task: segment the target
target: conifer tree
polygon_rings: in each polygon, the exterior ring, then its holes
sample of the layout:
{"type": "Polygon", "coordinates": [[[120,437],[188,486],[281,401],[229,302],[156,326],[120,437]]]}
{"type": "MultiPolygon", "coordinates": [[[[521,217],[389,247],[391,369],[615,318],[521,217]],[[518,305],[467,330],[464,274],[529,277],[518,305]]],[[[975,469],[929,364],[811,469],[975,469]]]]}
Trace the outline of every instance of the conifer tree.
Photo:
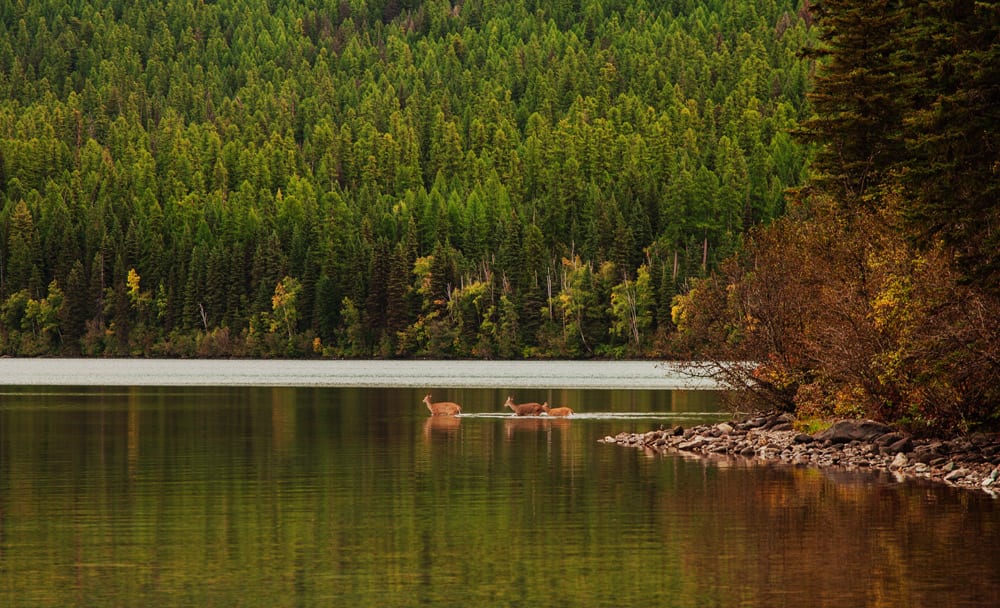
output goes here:
{"type": "Polygon", "coordinates": [[[902,126],[906,149],[897,171],[907,192],[902,205],[908,231],[922,246],[932,245],[935,239],[941,239],[956,252],[958,265],[968,281],[1000,297],[1000,115],[1000,3],[963,0],[908,1],[908,26],[899,43],[900,72],[906,73],[912,107],[902,126]]]}
{"type": "Polygon", "coordinates": [[[875,206],[873,199],[889,176],[890,167],[897,158],[902,117],[902,85],[891,62],[902,20],[898,0],[878,0],[874,2],[854,0],[824,0],[813,7],[820,25],[820,46],[810,50],[809,55],[819,60],[815,84],[808,96],[816,112],[815,116],[804,122],[798,133],[806,141],[818,143],[819,147],[812,165],[812,184],[834,195],[846,210],[875,206]]]}
{"type": "Polygon", "coordinates": [[[16,205],[9,218],[10,232],[7,240],[5,268],[4,293],[12,293],[26,288],[32,293],[41,287],[37,284],[41,254],[39,237],[32,214],[23,198],[16,205]]]}
{"type": "Polygon", "coordinates": [[[86,272],[81,261],[77,259],[73,264],[66,280],[65,301],[61,312],[62,316],[61,323],[64,343],[72,353],[79,350],[78,340],[83,335],[86,322],[90,317],[91,313],[88,296],[88,282],[86,272]]]}

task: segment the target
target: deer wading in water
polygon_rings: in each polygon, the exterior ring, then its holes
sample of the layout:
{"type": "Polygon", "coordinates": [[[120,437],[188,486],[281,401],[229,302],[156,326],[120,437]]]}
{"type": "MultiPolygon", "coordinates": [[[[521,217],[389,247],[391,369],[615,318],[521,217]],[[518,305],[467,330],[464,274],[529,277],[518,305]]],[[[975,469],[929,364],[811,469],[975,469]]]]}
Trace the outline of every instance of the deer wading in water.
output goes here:
{"type": "Polygon", "coordinates": [[[544,410],[543,408],[547,407],[547,402],[543,404],[535,403],[531,403],[515,404],[512,396],[508,396],[504,406],[509,408],[518,416],[536,416],[541,415],[544,410]]]}
{"type": "Polygon", "coordinates": [[[565,417],[573,414],[574,412],[570,407],[564,407],[550,408],[547,404],[543,404],[542,408],[548,416],[552,416],[565,417]]]}
{"type": "Polygon", "coordinates": [[[461,413],[461,407],[459,404],[452,402],[431,402],[431,394],[427,394],[423,400],[423,401],[427,406],[432,416],[454,416],[461,413]]]}

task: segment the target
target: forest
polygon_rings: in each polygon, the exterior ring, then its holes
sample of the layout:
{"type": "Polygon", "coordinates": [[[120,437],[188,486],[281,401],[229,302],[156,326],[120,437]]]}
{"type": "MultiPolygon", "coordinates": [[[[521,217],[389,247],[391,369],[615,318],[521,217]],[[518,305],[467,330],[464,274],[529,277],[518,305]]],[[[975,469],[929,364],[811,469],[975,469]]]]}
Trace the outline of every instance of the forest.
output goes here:
{"type": "Polygon", "coordinates": [[[786,213],[786,191],[803,188],[812,143],[791,133],[814,114],[807,93],[817,59],[801,53],[817,36],[809,0],[169,0],[153,3],[124,0],[0,0],[0,354],[22,356],[589,358],[689,356],[706,342],[677,332],[675,300],[742,249],[749,234],[786,213]]]}
{"type": "Polygon", "coordinates": [[[767,226],[749,230],[740,251],[720,265],[718,274],[690,279],[689,289],[675,299],[674,317],[684,338],[719,360],[752,362],[757,365],[725,366],[727,380],[746,389],[739,398],[794,412],[800,421],[822,421],[840,417],[867,417],[900,425],[918,432],[949,434],[1000,430],[1000,3],[959,0],[872,2],[825,0],[813,11],[815,34],[804,53],[818,62],[807,96],[813,114],[794,129],[796,140],[815,144],[804,186],[790,190],[785,214],[767,226]]]}

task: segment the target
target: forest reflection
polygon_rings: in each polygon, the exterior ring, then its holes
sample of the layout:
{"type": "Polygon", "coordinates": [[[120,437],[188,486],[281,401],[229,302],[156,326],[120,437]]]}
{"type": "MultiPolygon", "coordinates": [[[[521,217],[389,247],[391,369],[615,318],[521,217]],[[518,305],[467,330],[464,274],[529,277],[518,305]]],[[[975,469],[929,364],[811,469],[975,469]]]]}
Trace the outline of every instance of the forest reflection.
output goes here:
{"type": "MultiPolygon", "coordinates": [[[[1000,548],[981,539],[1000,538],[998,507],[986,495],[895,481],[885,477],[648,454],[595,442],[598,437],[652,421],[606,418],[517,418],[496,412],[497,391],[466,392],[463,399],[486,416],[427,417],[420,390],[280,388],[128,389],[5,395],[0,403],[0,603],[5,606],[90,605],[374,605],[455,604],[750,606],[792,605],[986,605],[1000,600],[995,569],[1000,548]]],[[[593,414],[604,404],[642,401],[641,395],[571,396],[574,404],[593,414]]]]}

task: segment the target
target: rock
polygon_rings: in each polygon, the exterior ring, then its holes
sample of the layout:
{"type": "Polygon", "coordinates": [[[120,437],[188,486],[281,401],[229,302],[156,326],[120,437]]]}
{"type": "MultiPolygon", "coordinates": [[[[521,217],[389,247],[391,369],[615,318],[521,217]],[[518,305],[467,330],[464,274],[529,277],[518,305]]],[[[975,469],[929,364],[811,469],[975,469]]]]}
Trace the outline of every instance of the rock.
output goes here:
{"type": "Polygon", "coordinates": [[[945,481],[954,481],[963,478],[967,476],[969,472],[968,470],[963,468],[959,468],[954,470],[950,472],[944,477],[945,481]]]}
{"type": "Polygon", "coordinates": [[[785,413],[774,415],[767,419],[763,427],[766,430],[790,430],[791,426],[795,419],[791,414],[785,413]],[[788,429],[778,429],[777,427],[786,425],[790,425],[788,429]]]}
{"type": "Polygon", "coordinates": [[[676,445],[677,449],[687,451],[693,451],[701,448],[712,442],[705,437],[697,436],[689,441],[685,441],[676,445]]]}
{"type": "Polygon", "coordinates": [[[912,459],[915,461],[928,464],[937,458],[941,457],[941,454],[935,450],[937,450],[937,446],[933,445],[927,445],[923,446],[917,446],[912,453],[912,459]]]}
{"type": "Polygon", "coordinates": [[[869,420],[840,420],[829,428],[817,434],[815,438],[822,441],[828,440],[834,443],[847,443],[853,441],[859,441],[870,442],[890,431],[888,426],[869,420]]]}
{"type": "Polygon", "coordinates": [[[970,435],[969,440],[973,445],[981,447],[990,445],[993,441],[989,435],[981,432],[977,432],[970,435]]]}
{"type": "Polygon", "coordinates": [[[977,449],[973,442],[967,440],[963,441],[945,442],[938,451],[952,452],[970,452],[977,449]]]}
{"type": "Polygon", "coordinates": [[[913,443],[912,438],[908,436],[905,436],[900,439],[892,443],[885,446],[885,451],[888,453],[894,453],[909,452],[913,450],[913,443]]]}
{"type": "Polygon", "coordinates": [[[910,476],[950,483],[959,488],[977,488],[996,497],[996,488],[1000,488],[1000,434],[943,440],[914,438],[903,432],[883,432],[887,427],[871,421],[842,421],[816,436],[793,432],[788,414],[772,414],[747,422],[728,422],[698,425],[688,429],[677,427],[640,433],[622,432],[615,436],[606,436],[598,442],[641,448],[654,455],[676,450],[700,454],[738,455],[763,461],[772,460],[793,465],[832,466],[849,470],[869,468],[891,472],[900,482],[910,476]]]}
{"type": "Polygon", "coordinates": [[[908,436],[904,433],[898,432],[890,432],[885,434],[878,437],[875,441],[875,443],[881,446],[887,446],[892,444],[908,436]]]}

